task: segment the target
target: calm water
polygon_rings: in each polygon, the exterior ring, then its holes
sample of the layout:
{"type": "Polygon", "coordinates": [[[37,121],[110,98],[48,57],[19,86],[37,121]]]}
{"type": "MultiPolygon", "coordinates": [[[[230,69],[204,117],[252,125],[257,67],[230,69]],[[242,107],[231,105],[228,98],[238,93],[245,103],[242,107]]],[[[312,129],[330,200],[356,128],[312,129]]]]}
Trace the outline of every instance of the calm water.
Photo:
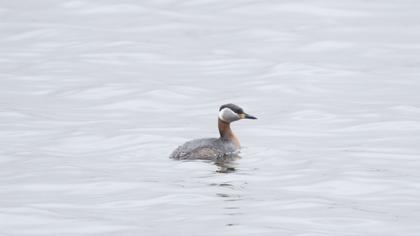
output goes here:
{"type": "Polygon", "coordinates": [[[0,236],[43,235],[273,235],[330,236],[345,235],[419,235],[420,223],[420,6],[419,1],[334,1],[330,0],[302,1],[164,1],[2,1],[0,8],[0,236]],[[239,121],[232,126],[244,146],[242,158],[226,166],[199,161],[183,162],[167,159],[173,149],[189,139],[218,136],[216,125],[218,106],[232,101],[260,118],[255,121],[239,121]]]}

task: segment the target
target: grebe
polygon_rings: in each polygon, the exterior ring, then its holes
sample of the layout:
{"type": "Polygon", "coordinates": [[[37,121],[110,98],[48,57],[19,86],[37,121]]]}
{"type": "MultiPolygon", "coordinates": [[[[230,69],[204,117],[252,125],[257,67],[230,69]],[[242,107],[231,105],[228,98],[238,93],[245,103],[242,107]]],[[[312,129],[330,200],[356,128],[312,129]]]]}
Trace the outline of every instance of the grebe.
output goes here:
{"type": "Polygon", "coordinates": [[[257,119],[257,118],[244,112],[242,108],[233,104],[226,104],[219,107],[218,126],[220,137],[218,138],[212,138],[198,139],[186,142],[186,143],[176,149],[170,156],[170,158],[181,160],[194,159],[217,160],[217,159],[237,155],[240,149],[240,145],[239,141],[230,128],[230,123],[242,119],[257,119]]]}

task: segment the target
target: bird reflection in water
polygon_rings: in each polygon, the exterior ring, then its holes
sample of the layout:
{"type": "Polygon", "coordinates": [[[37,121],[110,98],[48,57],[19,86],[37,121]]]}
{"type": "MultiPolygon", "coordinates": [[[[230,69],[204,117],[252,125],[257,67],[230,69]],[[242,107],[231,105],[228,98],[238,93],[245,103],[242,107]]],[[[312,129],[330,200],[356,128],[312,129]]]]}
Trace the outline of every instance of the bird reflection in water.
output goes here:
{"type": "Polygon", "coordinates": [[[237,154],[230,154],[230,155],[217,158],[214,162],[214,163],[218,168],[219,169],[215,172],[222,173],[231,173],[236,171],[236,169],[237,165],[236,160],[242,158],[237,154]]]}
{"type": "MultiPolygon", "coordinates": [[[[226,227],[230,227],[238,225],[237,219],[238,221],[237,215],[242,215],[244,214],[240,206],[243,199],[241,193],[246,182],[240,183],[233,181],[226,181],[226,177],[222,177],[223,181],[219,181],[211,183],[210,186],[216,187],[215,195],[221,200],[222,204],[222,208],[225,215],[230,216],[225,220],[227,221],[225,225],[226,227]]],[[[217,167],[216,173],[223,173],[225,174],[237,172],[238,162],[235,161],[241,157],[237,154],[234,156],[230,155],[222,158],[218,158],[213,162],[217,167]]],[[[222,175],[218,175],[221,177],[222,175]]]]}

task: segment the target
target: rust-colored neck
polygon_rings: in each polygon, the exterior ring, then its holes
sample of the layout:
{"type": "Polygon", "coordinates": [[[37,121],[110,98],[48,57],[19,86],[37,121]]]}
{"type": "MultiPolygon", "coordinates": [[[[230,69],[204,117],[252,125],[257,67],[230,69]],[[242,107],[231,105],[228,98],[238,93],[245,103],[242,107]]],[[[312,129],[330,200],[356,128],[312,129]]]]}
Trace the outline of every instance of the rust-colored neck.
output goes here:
{"type": "Polygon", "coordinates": [[[238,139],[237,138],[233,133],[230,127],[230,123],[223,121],[219,118],[218,121],[218,125],[220,136],[223,139],[225,139],[234,143],[237,148],[240,148],[240,144],[238,139]]]}

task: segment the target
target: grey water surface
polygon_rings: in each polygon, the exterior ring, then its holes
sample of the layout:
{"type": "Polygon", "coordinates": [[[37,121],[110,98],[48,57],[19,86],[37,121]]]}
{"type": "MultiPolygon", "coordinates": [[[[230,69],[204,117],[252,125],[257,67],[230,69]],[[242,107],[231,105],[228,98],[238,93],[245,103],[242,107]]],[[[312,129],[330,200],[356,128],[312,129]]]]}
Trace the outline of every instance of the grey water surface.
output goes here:
{"type": "Polygon", "coordinates": [[[0,236],[135,235],[277,235],[323,236],[354,235],[420,235],[420,1],[395,1],[333,0],[295,1],[248,1],[200,0],[118,1],[0,0],[0,236]],[[228,164],[199,161],[174,161],[167,157],[177,146],[192,138],[217,137],[217,114],[219,106],[229,102],[235,103],[260,119],[239,121],[232,125],[243,146],[242,158],[228,164]]]}

